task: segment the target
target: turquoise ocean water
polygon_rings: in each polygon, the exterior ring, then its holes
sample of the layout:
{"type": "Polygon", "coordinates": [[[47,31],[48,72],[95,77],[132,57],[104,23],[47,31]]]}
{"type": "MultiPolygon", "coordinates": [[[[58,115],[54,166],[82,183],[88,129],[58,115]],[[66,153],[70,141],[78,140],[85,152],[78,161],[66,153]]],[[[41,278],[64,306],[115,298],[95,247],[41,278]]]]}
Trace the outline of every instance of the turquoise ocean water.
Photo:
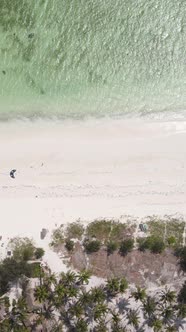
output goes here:
{"type": "Polygon", "coordinates": [[[0,0],[0,120],[24,117],[28,118],[47,117],[72,118],[111,116],[143,116],[159,118],[186,118],[186,0],[180,0],[60,0],[0,0]]]}

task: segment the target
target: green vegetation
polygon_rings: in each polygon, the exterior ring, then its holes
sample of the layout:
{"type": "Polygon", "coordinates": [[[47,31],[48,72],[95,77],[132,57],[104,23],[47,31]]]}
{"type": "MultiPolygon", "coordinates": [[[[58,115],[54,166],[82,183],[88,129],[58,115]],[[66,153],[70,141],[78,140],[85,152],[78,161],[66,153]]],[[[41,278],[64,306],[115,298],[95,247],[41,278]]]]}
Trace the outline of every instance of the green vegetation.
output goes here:
{"type": "MultiPolygon", "coordinates": [[[[90,331],[90,327],[94,327],[94,332],[102,332],[110,330],[114,332],[125,331],[140,331],[145,328],[154,331],[178,331],[178,327],[186,316],[186,281],[178,295],[172,290],[166,289],[159,291],[153,296],[148,294],[145,289],[139,287],[131,293],[130,297],[125,298],[124,294],[128,287],[128,281],[124,278],[111,278],[105,284],[98,287],[94,287],[87,291],[85,285],[89,282],[90,272],[85,270],[77,274],[73,272],[62,273],[58,279],[53,275],[45,275],[39,262],[30,263],[28,260],[40,259],[44,253],[43,248],[35,248],[33,242],[27,238],[15,238],[10,241],[9,246],[12,251],[12,257],[6,259],[0,263],[0,295],[5,294],[18,279],[23,288],[23,297],[13,302],[11,307],[7,297],[0,298],[0,303],[6,308],[4,317],[0,319],[0,331],[4,332],[8,331],[23,332],[33,331],[37,328],[51,332],[56,331],[90,331]],[[35,302],[32,308],[26,306],[27,282],[30,277],[39,279],[40,283],[34,290],[35,302]],[[127,305],[131,296],[137,301],[138,309],[134,309],[127,305]],[[116,296],[122,304],[117,307],[112,307],[116,296]],[[143,316],[143,324],[139,318],[143,316]],[[38,307],[36,311],[35,305],[38,307]]],[[[119,222],[100,220],[94,222],[87,227],[87,231],[83,230],[82,225],[77,222],[68,226],[65,232],[62,226],[54,230],[52,239],[54,245],[64,244],[69,253],[74,249],[74,243],[70,238],[76,238],[81,240],[85,232],[87,238],[83,243],[86,252],[90,254],[98,251],[102,247],[105,251],[105,244],[108,255],[113,253],[118,247],[120,255],[125,255],[133,249],[134,245],[133,235],[135,227],[131,224],[123,224],[119,222]]],[[[153,253],[162,253],[166,246],[176,247],[176,254],[180,260],[180,265],[184,272],[186,271],[186,247],[177,246],[182,243],[183,221],[176,227],[176,220],[154,220],[149,221],[150,225],[148,228],[149,236],[138,240],[140,250],[149,250],[153,253]]]]}
{"type": "Polygon", "coordinates": [[[44,252],[43,248],[35,248],[33,241],[28,238],[25,238],[17,237],[11,239],[8,245],[9,249],[11,249],[12,253],[12,257],[18,262],[21,261],[25,261],[42,258],[45,252],[44,252]]]}
{"type": "Polygon", "coordinates": [[[35,277],[39,277],[40,273],[40,267],[38,263],[30,264],[29,264],[24,260],[20,261],[16,261],[12,256],[12,258],[8,258],[4,259],[2,263],[0,265],[0,293],[1,295],[5,293],[10,289],[11,283],[16,281],[23,276],[30,277],[28,278],[35,277]]]}
{"type": "Polygon", "coordinates": [[[166,221],[163,219],[158,218],[160,217],[154,216],[152,217],[150,217],[148,223],[147,221],[148,229],[149,233],[153,236],[157,238],[164,239],[165,229],[166,225],[166,221]]]}
{"type": "Polygon", "coordinates": [[[133,232],[133,226],[128,226],[127,228],[127,224],[118,222],[113,222],[112,229],[110,235],[110,240],[119,243],[124,239],[131,236],[133,232]]]}
{"type": "Polygon", "coordinates": [[[43,272],[42,269],[40,265],[40,263],[36,262],[28,265],[30,265],[30,274],[32,278],[39,278],[42,274],[43,276],[43,272]]]}
{"type": "Polygon", "coordinates": [[[149,250],[153,253],[162,253],[165,248],[165,246],[164,242],[161,238],[153,236],[149,236],[149,237],[141,239],[138,239],[139,245],[139,249],[140,251],[144,251],[148,249],[149,250]]]}
{"type": "Polygon", "coordinates": [[[182,245],[183,241],[183,234],[185,225],[185,221],[173,218],[169,218],[168,222],[167,220],[166,236],[166,240],[169,244],[168,239],[175,237],[175,242],[174,244],[178,246],[182,245]]]}
{"type": "MultiPolygon", "coordinates": [[[[61,244],[65,244],[66,248],[70,253],[73,249],[73,245],[70,241],[74,238],[81,241],[84,235],[87,239],[83,244],[86,252],[90,254],[97,251],[102,248],[106,247],[108,255],[112,254],[119,248],[118,252],[122,255],[125,255],[134,248],[133,238],[136,227],[133,220],[129,218],[126,223],[121,223],[120,221],[111,219],[112,220],[103,219],[99,220],[95,220],[92,222],[84,229],[82,224],[78,221],[68,225],[66,229],[61,226],[53,231],[51,246],[57,246],[61,244]]],[[[145,222],[148,232],[146,237],[137,239],[139,251],[149,250],[153,253],[162,253],[166,247],[173,248],[175,249],[181,245],[183,241],[183,234],[185,222],[181,219],[177,219],[167,215],[165,218],[159,218],[158,216],[146,217],[142,222],[145,222]]]]}
{"type": "Polygon", "coordinates": [[[119,251],[121,255],[125,256],[126,255],[131,251],[132,251],[132,250],[134,246],[134,240],[132,239],[127,239],[123,241],[122,241],[120,245],[119,251]]]}
{"type": "Polygon", "coordinates": [[[60,245],[64,243],[64,232],[62,224],[60,227],[54,230],[53,229],[52,236],[52,240],[50,244],[52,246],[56,246],[60,245]]]}
{"type": "Polygon", "coordinates": [[[86,236],[91,238],[95,238],[99,240],[100,241],[104,241],[104,242],[109,240],[112,227],[112,220],[106,220],[102,219],[104,220],[95,220],[95,221],[90,223],[87,227],[86,232],[86,236]]]}
{"type": "Polygon", "coordinates": [[[161,253],[163,252],[165,248],[165,244],[164,244],[163,240],[159,239],[154,239],[152,242],[150,250],[151,250],[151,252],[156,254],[161,253]]]}
{"type": "Polygon", "coordinates": [[[117,246],[118,247],[116,242],[109,241],[107,244],[107,251],[108,255],[115,253],[113,252],[117,250],[117,246]]]}
{"type": "Polygon", "coordinates": [[[126,279],[124,277],[120,279],[118,278],[114,278],[107,280],[107,287],[108,291],[106,292],[108,292],[110,296],[114,296],[119,293],[124,293],[128,287],[128,283],[126,279]]]}
{"type": "Polygon", "coordinates": [[[4,259],[0,264],[0,294],[3,294],[8,291],[11,286],[11,283],[23,278],[24,276],[28,278],[36,278],[40,277],[42,273],[40,263],[36,262],[29,262],[27,261],[41,258],[44,254],[44,250],[41,248],[35,248],[33,241],[27,238],[21,238],[18,237],[11,239],[8,245],[12,252],[12,257],[4,259]]]}
{"type": "Polygon", "coordinates": [[[78,222],[74,222],[74,223],[69,224],[67,227],[65,234],[66,237],[70,239],[72,238],[80,240],[82,239],[82,236],[84,232],[84,228],[82,224],[78,222]]]}
{"type": "Polygon", "coordinates": [[[178,246],[182,244],[183,238],[183,234],[185,223],[180,217],[180,219],[169,216],[167,216],[164,218],[160,218],[156,216],[154,216],[148,218],[147,223],[150,235],[163,239],[166,245],[168,244],[169,246],[176,245],[178,246]]]}
{"type": "Polygon", "coordinates": [[[90,240],[84,242],[84,247],[86,251],[88,254],[99,251],[99,250],[101,246],[101,245],[100,241],[96,240],[88,241],[90,240]]]}
{"type": "Polygon", "coordinates": [[[34,252],[35,248],[33,242],[33,241],[28,238],[25,237],[25,238],[16,237],[16,238],[11,239],[9,243],[9,248],[12,250],[13,254],[13,258],[17,261],[22,261],[22,260],[26,261],[31,260],[34,256],[34,252]]]}
{"type": "Polygon", "coordinates": [[[176,240],[175,236],[171,236],[167,238],[167,242],[170,247],[171,247],[175,246],[176,242],[176,240]]]}
{"type": "Polygon", "coordinates": [[[141,239],[142,238],[138,239],[139,247],[141,251],[148,249],[153,253],[161,253],[164,251],[165,247],[169,247],[176,248],[181,246],[183,241],[183,235],[185,223],[182,219],[175,218],[171,216],[167,216],[163,219],[156,216],[152,216],[154,217],[148,217],[148,220],[145,220],[148,226],[148,232],[149,236],[145,238],[141,239]]]}
{"type": "Polygon", "coordinates": [[[137,290],[133,292],[132,293],[133,298],[134,296],[135,301],[139,301],[137,300],[143,301],[146,297],[146,291],[145,289],[138,286],[137,285],[137,290]]]}
{"type": "Polygon", "coordinates": [[[11,331],[20,332],[40,331],[57,332],[65,331],[70,332],[75,331],[84,332],[105,332],[110,331],[114,332],[147,331],[178,331],[183,324],[186,313],[185,295],[186,283],[183,286],[178,296],[173,290],[166,288],[160,291],[156,291],[154,295],[149,296],[145,289],[139,287],[131,293],[130,297],[126,296],[125,293],[128,287],[128,281],[124,278],[115,278],[107,280],[105,284],[98,287],[93,287],[87,290],[85,286],[89,281],[90,275],[88,271],[85,270],[77,274],[73,272],[62,273],[58,279],[54,275],[46,274],[40,275],[40,284],[33,291],[35,301],[32,306],[28,308],[27,300],[25,296],[13,301],[11,307],[8,296],[0,298],[1,306],[5,309],[4,314],[0,319],[0,331],[5,332],[11,331]],[[130,301],[132,297],[137,303],[137,309],[131,308],[130,301]]]}
{"type": "Polygon", "coordinates": [[[65,246],[68,251],[73,251],[74,247],[74,241],[67,239],[65,242],[65,246]]]}
{"type": "Polygon", "coordinates": [[[89,238],[95,238],[100,241],[106,244],[109,242],[117,243],[119,246],[119,244],[122,240],[133,236],[134,231],[136,226],[132,224],[128,223],[122,223],[116,220],[108,220],[102,219],[104,220],[96,220],[88,225],[86,231],[86,236],[89,238]]]}
{"type": "Polygon", "coordinates": [[[42,258],[45,252],[43,248],[36,248],[34,252],[34,255],[36,259],[38,259],[42,258]]]}
{"type": "Polygon", "coordinates": [[[183,271],[186,272],[186,247],[180,247],[182,248],[177,248],[176,252],[175,253],[178,258],[179,256],[180,261],[180,265],[183,271]]]}

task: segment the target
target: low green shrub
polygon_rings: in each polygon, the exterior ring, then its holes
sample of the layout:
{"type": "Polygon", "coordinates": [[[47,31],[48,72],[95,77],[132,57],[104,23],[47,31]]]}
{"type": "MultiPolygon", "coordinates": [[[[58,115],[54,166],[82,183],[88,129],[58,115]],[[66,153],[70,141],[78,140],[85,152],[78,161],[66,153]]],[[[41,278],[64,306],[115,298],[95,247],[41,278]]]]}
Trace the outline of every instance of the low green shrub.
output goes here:
{"type": "Polygon", "coordinates": [[[36,259],[39,259],[43,257],[45,253],[44,249],[42,248],[38,248],[40,247],[36,248],[34,254],[36,259]]]}
{"type": "Polygon", "coordinates": [[[101,246],[101,242],[98,240],[93,240],[91,241],[85,241],[84,244],[85,249],[87,253],[91,253],[99,251],[99,250],[101,246]]]}
{"type": "Polygon", "coordinates": [[[95,221],[90,223],[87,227],[86,232],[87,237],[91,237],[90,238],[94,237],[99,240],[102,241],[108,241],[109,239],[110,234],[112,226],[112,221],[110,220],[106,220],[102,219],[104,220],[95,220],[95,221]]]}
{"type": "Polygon", "coordinates": [[[119,242],[122,241],[125,236],[127,232],[127,225],[123,223],[117,222],[113,222],[111,231],[110,235],[109,240],[114,242],[115,241],[119,242]]]}
{"type": "Polygon", "coordinates": [[[111,241],[107,243],[107,251],[108,255],[115,253],[113,252],[116,251],[118,246],[116,242],[111,241]]]}
{"type": "Polygon", "coordinates": [[[74,223],[69,224],[67,227],[65,234],[67,238],[72,238],[81,240],[83,233],[84,233],[84,229],[83,225],[78,222],[74,222],[74,223]]]}
{"type": "Polygon", "coordinates": [[[163,240],[159,239],[155,239],[157,240],[154,240],[153,244],[152,242],[151,251],[153,253],[161,253],[163,252],[165,248],[165,244],[164,244],[163,240]]]}
{"type": "Polygon", "coordinates": [[[129,254],[130,250],[131,252],[134,246],[134,240],[132,239],[125,239],[127,240],[123,240],[120,245],[119,251],[121,255],[127,255],[128,252],[129,254]]]}
{"type": "Polygon", "coordinates": [[[31,273],[31,277],[34,278],[38,278],[42,276],[43,274],[43,272],[41,268],[40,263],[36,263],[38,262],[30,264],[31,273]]]}
{"type": "Polygon", "coordinates": [[[60,226],[60,227],[54,230],[53,230],[51,238],[52,238],[52,240],[50,244],[52,246],[57,246],[64,243],[64,233],[63,226],[60,226]]]}
{"type": "Polygon", "coordinates": [[[139,250],[142,251],[149,250],[153,253],[161,253],[165,249],[165,245],[163,240],[161,238],[153,236],[149,236],[149,237],[143,239],[139,239],[139,250]]]}
{"type": "Polygon", "coordinates": [[[166,225],[166,220],[163,219],[157,216],[151,216],[153,217],[149,217],[149,220],[147,224],[148,225],[149,233],[152,235],[150,236],[158,237],[162,239],[164,238],[165,231],[166,225]]]}
{"type": "Polygon", "coordinates": [[[20,237],[16,237],[11,239],[8,245],[11,250],[12,250],[12,254],[13,258],[17,261],[22,261],[22,260],[26,261],[31,260],[34,256],[34,252],[35,248],[32,240],[26,237],[22,238],[20,237]]]}
{"type": "Polygon", "coordinates": [[[65,242],[65,246],[66,248],[69,252],[72,251],[73,251],[74,247],[74,241],[73,241],[69,239],[68,238],[65,242]]]}
{"type": "Polygon", "coordinates": [[[175,236],[169,236],[171,237],[167,238],[167,242],[169,246],[173,246],[176,245],[176,240],[175,236]]]}

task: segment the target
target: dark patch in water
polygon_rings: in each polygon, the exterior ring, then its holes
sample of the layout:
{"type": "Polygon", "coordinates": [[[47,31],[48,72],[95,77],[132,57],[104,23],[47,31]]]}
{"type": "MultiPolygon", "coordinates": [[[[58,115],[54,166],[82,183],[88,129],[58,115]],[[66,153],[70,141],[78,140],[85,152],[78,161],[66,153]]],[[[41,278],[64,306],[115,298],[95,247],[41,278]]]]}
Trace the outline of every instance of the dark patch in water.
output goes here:
{"type": "Polygon", "coordinates": [[[24,47],[21,52],[22,55],[22,59],[27,62],[31,61],[32,56],[33,57],[35,50],[35,45],[34,40],[30,40],[30,43],[25,46],[24,47]]]}
{"type": "Polygon", "coordinates": [[[13,0],[15,1],[9,0],[0,0],[0,9],[1,7],[0,14],[0,27],[1,25],[4,31],[9,31],[16,27],[26,28],[28,27],[32,27],[34,23],[35,19],[33,15],[32,9],[31,5],[27,2],[23,0],[13,0]]]}
{"type": "Polygon", "coordinates": [[[29,33],[28,36],[28,38],[33,38],[34,37],[34,33],[29,33]]]}

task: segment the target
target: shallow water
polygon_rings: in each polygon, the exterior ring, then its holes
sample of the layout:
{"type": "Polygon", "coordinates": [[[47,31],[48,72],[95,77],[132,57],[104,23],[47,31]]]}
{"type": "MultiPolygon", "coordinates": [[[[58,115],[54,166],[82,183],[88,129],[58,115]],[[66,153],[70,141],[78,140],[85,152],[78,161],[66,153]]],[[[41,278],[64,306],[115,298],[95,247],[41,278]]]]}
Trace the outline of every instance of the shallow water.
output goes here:
{"type": "Polygon", "coordinates": [[[186,0],[148,0],[124,0],[93,0],[68,1],[62,0],[39,0],[34,3],[29,0],[0,0],[0,120],[18,117],[44,117],[75,118],[125,115],[129,117],[133,115],[161,118],[166,117],[180,119],[185,118],[186,112],[186,27],[185,23],[186,11],[186,0]]]}

